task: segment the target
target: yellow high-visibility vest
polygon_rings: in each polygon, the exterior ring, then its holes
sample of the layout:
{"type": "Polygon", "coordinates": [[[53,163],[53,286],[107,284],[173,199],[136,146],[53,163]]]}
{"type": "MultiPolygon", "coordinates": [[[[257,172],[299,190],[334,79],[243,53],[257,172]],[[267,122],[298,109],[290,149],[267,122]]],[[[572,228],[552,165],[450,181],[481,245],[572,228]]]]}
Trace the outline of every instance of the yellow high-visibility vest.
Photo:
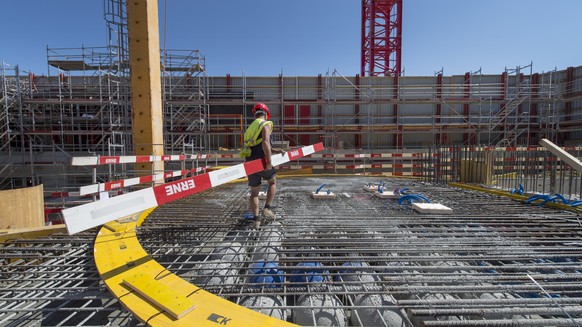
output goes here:
{"type": "Polygon", "coordinates": [[[273,127],[273,121],[267,121],[261,118],[256,118],[251,124],[245,132],[244,137],[244,145],[251,147],[260,144],[262,141],[261,133],[263,128],[269,123],[272,131],[273,127]]]}
{"type": "Polygon", "coordinates": [[[262,142],[262,137],[259,137],[263,129],[266,125],[270,124],[272,131],[273,127],[273,122],[265,120],[261,118],[256,118],[251,124],[245,132],[243,145],[239,155],[242,159],[250,156],[252,152],[251,147],[258,145],[262,142]]]}

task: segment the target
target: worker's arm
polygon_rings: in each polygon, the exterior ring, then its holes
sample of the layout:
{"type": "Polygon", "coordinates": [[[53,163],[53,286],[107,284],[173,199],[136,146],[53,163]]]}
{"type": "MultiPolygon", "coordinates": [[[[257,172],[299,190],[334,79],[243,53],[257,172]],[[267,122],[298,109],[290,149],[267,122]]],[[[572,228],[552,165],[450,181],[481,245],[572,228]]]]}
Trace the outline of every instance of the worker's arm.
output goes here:
{"type": "Polygon", "coordinates": [[[270,140],[271,133],[271,129],[270,124],[267,124],[263,127],[262,132],[262,148],[265,155],[265,161],[266,159],[265,168],[268,170],[273,168],[271,161],[272,151],[270,140]]]}

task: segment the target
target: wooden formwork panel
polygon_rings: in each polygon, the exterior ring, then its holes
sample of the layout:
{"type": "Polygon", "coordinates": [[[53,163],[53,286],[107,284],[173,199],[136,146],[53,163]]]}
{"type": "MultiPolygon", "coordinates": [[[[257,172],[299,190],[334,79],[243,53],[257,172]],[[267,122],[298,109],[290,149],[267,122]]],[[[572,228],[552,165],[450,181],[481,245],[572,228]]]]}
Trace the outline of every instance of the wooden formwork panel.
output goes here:
{"type": "Polygon", "coordinates": [[[44,208],[43,185],[19,189],[0,191],[0,229],[14,229],[40,227],[44,226],[44,208]]]}

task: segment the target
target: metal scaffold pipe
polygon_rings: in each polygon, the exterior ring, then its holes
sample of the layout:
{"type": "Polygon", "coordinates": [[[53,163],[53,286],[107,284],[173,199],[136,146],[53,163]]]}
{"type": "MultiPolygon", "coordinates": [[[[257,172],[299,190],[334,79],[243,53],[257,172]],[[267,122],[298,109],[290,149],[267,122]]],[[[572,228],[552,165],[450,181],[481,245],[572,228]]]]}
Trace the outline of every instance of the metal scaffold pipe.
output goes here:
{"type": "Polygon", "coordinates": [[[517,319],[505,320],[501,319],[495,320],[472,320],[454,321],[450,320],[444,321],[426,321],[422,324],[427,327],[446,326],[464,326],[471,327],[476,326],[499,327],[521,327],[519,326],[529,327],[564,326],[580,326],[582,323],[582,319],[578,318],[574,319],[562,319],[551,318],[547,319],[541,319],[537,320],[533,319],[517,319]]]}
{"type": "Polygon", "coordinates": [[[527,306],[528,307],[512,308],[453,308],[413,309],[409,310],[413,315],[437,317],[442,316],[454,316],[465,315],[474,316],[497,315],[552,315],[557,316],[564,315],[563,310],[571,314],[582,314],[582,306],[565,306],[561,308],[555,308],[527,306]]]}
{"type": "Polygon", "coordinates": [[[576,304],[578,305],[582,304],[582,299],[573,297],[571,298],[558,298],[554,299],[546,298],[514,298],[492,299],[451,299],[433,300],[429,299],[407,300],[401,300],[397,302],[401,305],[408,306],[446,306],[450,308],[452,306],[461,306],[465,307],[469,306],[502,305],[500,306],[517,305],[544,305],[548,307],[554,305],[554,301],[560,304],[568,304],[572,305],[576,304]]]}

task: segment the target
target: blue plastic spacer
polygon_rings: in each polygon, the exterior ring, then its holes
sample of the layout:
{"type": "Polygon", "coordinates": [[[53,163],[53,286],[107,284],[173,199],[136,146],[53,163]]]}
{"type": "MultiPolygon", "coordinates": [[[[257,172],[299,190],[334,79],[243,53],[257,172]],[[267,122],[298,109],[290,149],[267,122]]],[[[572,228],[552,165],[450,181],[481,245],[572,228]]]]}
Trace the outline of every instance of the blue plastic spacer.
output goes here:
{"type": "Polygon", "coordinates": [[[562,203],[566,204],[570,204],[570,201],[567,199],[562,196],[564,195],[559,194],[555,194],[555,198],[559,199],[563,202],[562,203]]]}
{"type": "Polygon", "coordinates": [[[400,205],[404,204],[407,200],[410,204],[414,203],[415,200],[420,202],[431,203],[431,201],[427,198],[421,195],[417,194],[408,194],[403,196],[399,199],[398,204],[400,205]]]}
{"type": "Polygon", "coordinates": [[[541,194],[537,194],[528,198],[525,203],[528,204],[529,204],[537,200],[544,199],[550,198],[548,197],[550,196],[541,194]]]}

